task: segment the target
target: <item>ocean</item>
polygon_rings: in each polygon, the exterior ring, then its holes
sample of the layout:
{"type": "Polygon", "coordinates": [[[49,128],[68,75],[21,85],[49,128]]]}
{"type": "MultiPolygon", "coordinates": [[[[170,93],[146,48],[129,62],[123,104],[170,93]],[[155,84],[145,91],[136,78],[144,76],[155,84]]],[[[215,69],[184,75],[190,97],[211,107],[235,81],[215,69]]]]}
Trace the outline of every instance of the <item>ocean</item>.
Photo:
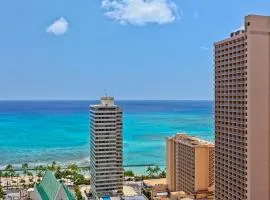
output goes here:
{"type": "MultiPolygon", "coordinates": [[[[99,103],[96,101],[62,101],[0,101],[0,167],[9,164],[19,166],[23,163],[28,163],[32,165],[46,164],[54,161],[63,165],[71,163],[76,163],[84,166],[88,164],[90,159],[89,152],[89,105],[99,103]]],[[[178,132],[182,132],[205,139],[210,141],[214,141],[213,108],[213,101],[117,101],[116,103],[122,107],[123,111],[124,165],[155,164],[164,167],[166,163],[166,150],[165,138],[173,135],[178,132]]]]}

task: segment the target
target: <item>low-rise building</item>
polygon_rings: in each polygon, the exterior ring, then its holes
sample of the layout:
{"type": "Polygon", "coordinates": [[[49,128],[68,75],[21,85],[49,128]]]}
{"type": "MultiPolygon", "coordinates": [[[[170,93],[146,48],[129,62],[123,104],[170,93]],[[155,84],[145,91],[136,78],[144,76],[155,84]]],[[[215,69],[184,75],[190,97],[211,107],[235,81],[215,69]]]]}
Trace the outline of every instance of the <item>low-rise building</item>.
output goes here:
{"type": "Polygon", "coordinates": [[[170,192],[180,191],[184,191],[187,195],[191,195],[195,198],[206,198],[213,195],[214,175],[214,144],[210,142],[194,137],[183,134],[176,134],[175,136],[167,138],[167,167],[166,165],[167,175],[168,188],[170,192]]]}
{"type": "Polygon", "coordinates": [[[168,199],[168,187],[166,178],[163,178],[159,179],[152,179],[144,180],[143,183],[145,187],[149,191],[151,195],[150,194],[151,199],[168,199]]]}
{"type": "Polygon", "coordinates": [[[64,184],[59,182],[55,177],[52,172],[48,171],[46,171],[44,176],[41,182],[35,185],[34,190],[34,194],[30,196],[32,196],[33,200],[75,200],[75,198],[73,194],[64,184]]]}

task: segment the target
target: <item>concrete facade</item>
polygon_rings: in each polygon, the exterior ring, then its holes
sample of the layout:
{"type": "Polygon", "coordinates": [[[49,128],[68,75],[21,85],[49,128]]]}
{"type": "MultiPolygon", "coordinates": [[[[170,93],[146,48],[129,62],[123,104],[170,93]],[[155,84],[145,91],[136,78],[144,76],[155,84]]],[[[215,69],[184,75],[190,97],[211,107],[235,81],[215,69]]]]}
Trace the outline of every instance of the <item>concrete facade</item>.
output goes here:
{"type": "Polygon", "coordinates": [[[119,107],[114,104],[114,97],[101,97],[101,104],[90,106],[90,166],[91,182],[91,186],[93,193],[96,197],[100,197],[104,195],[110,195],[114,196],[123,194],[123,170],[122,151],[123,147],[122,140],[122,111],[119,107]]]}
{"type": "Polygon", "coordinates": [[[176,136],[167,138],[167,164],[166,168],[167,172],[167,177],[168,189],[173,192],[178,191],[183,191],[188,194],[190,194],[197,197],[202,196],[206,196],[211,193],[210,188],[213,187],[214,181],[214,146],[212,143],[193,137],[183,134],[177,134],[176,136]]]}
{"type": "Polygon", "coordinates": [[[264,16],[250,15],[245,18],[245,29],[232,33],[230,38],[215,43],[215,146],[216,166],[215,171],[216,175],[215,180],[215,200],[231,199],[242,200],[265,199],[270,199],[270,176],[269,172],[270,168],[270,100],[270,17],[264,16]]]}

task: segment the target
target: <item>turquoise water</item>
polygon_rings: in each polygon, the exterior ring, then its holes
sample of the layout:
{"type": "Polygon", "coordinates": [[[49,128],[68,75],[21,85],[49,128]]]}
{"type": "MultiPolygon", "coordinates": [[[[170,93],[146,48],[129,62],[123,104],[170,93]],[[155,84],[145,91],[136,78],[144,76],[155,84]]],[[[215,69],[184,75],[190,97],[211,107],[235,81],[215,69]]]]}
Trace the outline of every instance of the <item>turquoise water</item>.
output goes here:
{"type": "MultiPolygon", "coordinates": [[[[89,115],[88,108],[90,104],[97,103],[93,101],[0,101],[0,167],[9,163],[16,165],[26,162],[30,163],[34,165],[47,163],[55,161],[61,164],[76,163],[83,165],[89,164],[89,115]]],[[[116,103],[123,107],[124,115],[124,165],[137,164],[156,164],[161,166],[165,166],[165,137],[173,135],[178,132],[185,132],[208,140],[213,141],[214,137],[213,130],[213,101],[120,101],[116,103]]]]}

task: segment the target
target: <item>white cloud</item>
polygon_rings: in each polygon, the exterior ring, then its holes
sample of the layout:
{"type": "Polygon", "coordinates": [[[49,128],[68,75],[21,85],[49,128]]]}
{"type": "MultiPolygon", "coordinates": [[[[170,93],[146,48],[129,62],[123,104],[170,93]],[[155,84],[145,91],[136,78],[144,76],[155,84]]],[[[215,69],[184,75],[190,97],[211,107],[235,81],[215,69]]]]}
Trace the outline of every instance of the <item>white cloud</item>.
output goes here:
{"type": "Polygon", "coordinates": [[[209,51],[210,49],[208,47],[202,46],[199,48],[204,51],[209,51]]]}
{"type": "Polygon", "coordinates": [[[52,23],[46,30],[47,33],[50,33],[54,35],[61,35],[65,34],[69,27],[69,23],[68,22],[64,17],[60,17],[60,18],[52,23]]]}
{"type": "Polygon", "coordinates": [[[105,16],[106,16],[123,24],[144,25],[150,23],[164,24],[173,22],[178,18],[177,8],[176,4],[171,0],[102,0],[102,5],[101,5],[105,12],[105,16]]]}

